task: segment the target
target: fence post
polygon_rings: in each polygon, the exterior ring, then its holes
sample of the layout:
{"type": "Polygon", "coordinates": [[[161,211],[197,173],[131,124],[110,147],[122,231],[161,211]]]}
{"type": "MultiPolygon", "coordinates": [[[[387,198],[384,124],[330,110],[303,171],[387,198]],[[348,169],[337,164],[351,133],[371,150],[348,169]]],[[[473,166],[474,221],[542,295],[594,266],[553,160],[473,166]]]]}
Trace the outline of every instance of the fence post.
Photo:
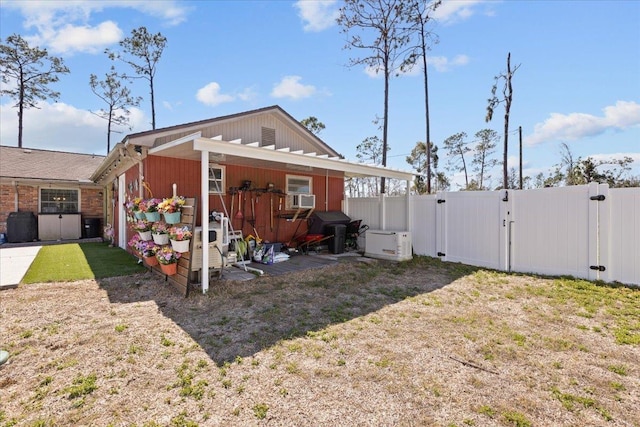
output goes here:
{"type": "Polygon", "coordinates": [[[447,208],[446,204],[447,194],[446,192],[438,192],[436,195],[435,215],[436,227],[436,255],[443,261],[447,261],[447,225],[446,221],[447,217],[447,208]]]}
{"type": "Polygon", "coordinates": [[[501,221],[500,234],[500,257],[499,255],[500,269],[504,271],[511,271],[512,257],[515,244],[515,237],[512,233],[513,229],[512,224],[514,216],[513,213],[514,205],[514,201],[516,190],[502,190],[494,192],[497,196],[497,200],[500,205],[500,216],[499,220],[501,221]]]}
{"type": "Polygon", "coordinates": [[[589,270],[587,275],[590,280],[603,280],[608,281],[610,271],[609,256],[610,220],[610,204],[608,188],[608,184],[600,184],[593,182],[588,184],[589,205],[588,222],[589,220],[588,230],[589,234],[588,239],[588,262],[589,270]]]}

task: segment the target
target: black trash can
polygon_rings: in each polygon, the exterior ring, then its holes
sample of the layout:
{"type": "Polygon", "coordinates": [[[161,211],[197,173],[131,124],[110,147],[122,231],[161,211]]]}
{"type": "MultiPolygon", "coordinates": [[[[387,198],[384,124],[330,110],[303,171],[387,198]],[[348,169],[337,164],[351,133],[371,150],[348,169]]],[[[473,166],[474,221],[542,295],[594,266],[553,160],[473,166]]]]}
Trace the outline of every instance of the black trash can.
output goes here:
{"type": "Polygon", "coordinates": [[[329,235],[334,236],[328,240],[329,251],[334,254],[340,254],[344,252],[345,248],[346,234],[346,230],[347,226],[344,224],[330,224],[325,226],[326,234],[328,237],[329,235]]]}
{"type": "Polygon", "coordinates": [[[101,237],[100,232],[100,225],[101,221],[100,218],[83,218],[83,223],[82,238],[94,238],[101,237]]]}
{"type": "Polygon", "coordinates": [[[37,219],[33,212],[12,212],[8,214],[7,223],[7,242],[12,243],[27,242],[36,241],[38,236],[38,230],[37,219]]]}

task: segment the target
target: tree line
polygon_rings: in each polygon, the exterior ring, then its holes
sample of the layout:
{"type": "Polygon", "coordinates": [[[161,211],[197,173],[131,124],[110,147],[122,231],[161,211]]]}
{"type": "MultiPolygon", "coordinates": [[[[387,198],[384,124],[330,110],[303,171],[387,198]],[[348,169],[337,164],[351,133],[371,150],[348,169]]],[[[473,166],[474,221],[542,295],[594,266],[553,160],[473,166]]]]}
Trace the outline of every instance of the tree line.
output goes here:
{"type": "MultiPolygon", "coordinates": [[[[148,82],[151,111],[152,129],[156,128],[154,81],[158,64],[168,40],[161,33],[151,34],[144,26],[132,30],[131,35],[119,42],[119,50],[106,49],[104,53],[113,61],[119,61],[129,66],[134,73],[119,72],[113,64],[101,80],[94,74],[89,75],[89,84],[91,91],[107,106],[93,113],[107,121],[107,154],[111,148],[111,134],[115,131],[114,126],[129,126],[130,108],[138,106],[143,98],[139,96],[134,96],[126,85],[132,83],[132,79],[144,79],[148,82]]],[[[23,146],[24,109],[37,108],[37,101],[58,100],[61,94],[49,86],[59,81],[61,75],[71,73],[62,58],[50,55],[46,49],[29,46],[28,42],[18,34],[11,34],[0,46],[0,68],[3,86],[0,90],[0,95],[7,96],[16,101],[15,106],[18,110],[18,148],[23,146]]]]}

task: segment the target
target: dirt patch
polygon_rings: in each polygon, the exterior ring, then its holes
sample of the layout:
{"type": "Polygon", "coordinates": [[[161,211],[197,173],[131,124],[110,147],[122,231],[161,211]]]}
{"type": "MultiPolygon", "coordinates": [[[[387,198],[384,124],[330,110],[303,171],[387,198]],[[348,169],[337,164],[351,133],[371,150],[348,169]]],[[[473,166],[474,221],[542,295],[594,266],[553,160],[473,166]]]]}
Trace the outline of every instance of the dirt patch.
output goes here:
{"type": "Polygon", "coordinates": [[[103,426],[330,425],[458,425],[585,425],[640,426],[640,342],[640,290],[597,286],[588,282],[513,276],[422,258],[410,263],[342,263],[337,266],[276,277],[264,277],[248,282],[212,282],[210,295],[193,294],[185,300],[155,275],[145,274],[99,281],[28,285],[0,293],[0,347],[12,353],[9,362],[0,368],[0,425],[92,425],[103,426]]]}

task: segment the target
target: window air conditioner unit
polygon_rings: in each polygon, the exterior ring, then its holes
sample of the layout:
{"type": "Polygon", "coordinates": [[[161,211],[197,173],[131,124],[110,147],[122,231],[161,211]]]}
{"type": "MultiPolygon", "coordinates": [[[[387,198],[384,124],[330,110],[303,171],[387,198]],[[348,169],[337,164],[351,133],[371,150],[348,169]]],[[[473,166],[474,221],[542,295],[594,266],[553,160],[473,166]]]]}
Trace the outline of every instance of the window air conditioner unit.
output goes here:
{"type": "Polygon", "coordinates": [[[315,208],[315,195],[303,194],[288,194],[286,201],[286,209],[311,209],[315,208]]]}

